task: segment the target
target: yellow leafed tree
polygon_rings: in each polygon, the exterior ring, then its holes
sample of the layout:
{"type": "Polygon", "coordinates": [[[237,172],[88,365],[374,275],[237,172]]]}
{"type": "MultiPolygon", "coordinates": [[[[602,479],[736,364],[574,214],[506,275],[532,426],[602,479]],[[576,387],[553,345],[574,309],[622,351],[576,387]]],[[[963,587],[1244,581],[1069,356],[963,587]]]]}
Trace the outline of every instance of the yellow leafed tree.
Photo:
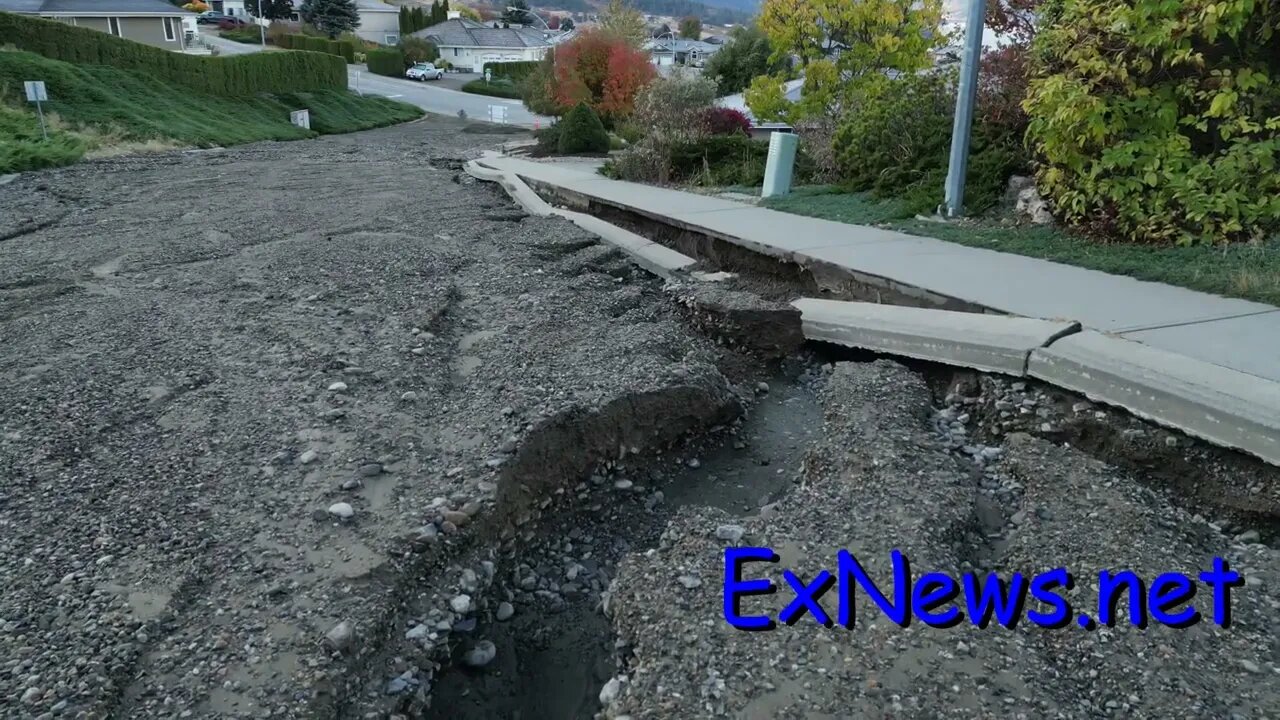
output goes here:
{"type": "Polygon", "coordinates": [[[608,33],[624,40],[636,48],[640,48],[648,37],[648,33],[642,14],[625,0],[610,0],[609,4],[605,10],[600,13],[600,24],[602,29],[608,33]]]}
{"type": "MultiPolygon", "coordinates": [[[[805,101],[787,111],[792,116],[810,117],[839,106],[840,95],[867,76],[882,77],[886,71],[913,72],[929,67],[932,61],[930,51],[945,41],[940,25],[942,17],[942,0],[764,0],[759,23],[771,42],[776,59],[797,56],[806,70],[805,101]]],[[[776,101],[783,78],[779,76],[753,83],[754,95],[762,101],[763,115],[777,115],[780,111],[776,101]],[[779,85],[777,90],[766,90],[765,82],[779,85]]]]}

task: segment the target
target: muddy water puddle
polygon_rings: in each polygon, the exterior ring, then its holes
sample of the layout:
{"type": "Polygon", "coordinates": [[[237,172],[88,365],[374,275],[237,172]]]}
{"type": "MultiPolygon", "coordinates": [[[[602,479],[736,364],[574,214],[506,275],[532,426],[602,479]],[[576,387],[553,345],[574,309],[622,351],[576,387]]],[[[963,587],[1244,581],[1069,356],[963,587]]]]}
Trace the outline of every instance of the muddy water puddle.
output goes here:
{"type": "Polygon", "coordinates": [[[589,719],[600,710],[599,691],[616,672],[619,650],[611,624],[601,611],[599,590],[606,588],[622,558],[654,546],[673,513],[683,506],[714,506],[736,517],[747,517],[782,496],[798,477],[806,448],[821,430],[821,409],[809,386],[795,378],[777,376],[758,390],[758,400],[736,431],[713,435],[710,444],[691,443],[644,467],[619,469],[571,504],[550,515],[517,555],[500,560],[491,600],[512,602],[515,614],[507,621],[485,620],[468,632],[453,653],[453,665],[439,674],[425,718],[476,720],[589,719]],[[484,640],[497,648],[493,661],[480,669],[466,666],[466,653],[484,640]],[[618,491],[614,483],[624,478],[644,488],[642,492],[618,491]],[[532,575],[554,581],[541,581],[534,592],[525,580],[532,575]],[[580,567],[566,580],[565,567],[580,567]]]}

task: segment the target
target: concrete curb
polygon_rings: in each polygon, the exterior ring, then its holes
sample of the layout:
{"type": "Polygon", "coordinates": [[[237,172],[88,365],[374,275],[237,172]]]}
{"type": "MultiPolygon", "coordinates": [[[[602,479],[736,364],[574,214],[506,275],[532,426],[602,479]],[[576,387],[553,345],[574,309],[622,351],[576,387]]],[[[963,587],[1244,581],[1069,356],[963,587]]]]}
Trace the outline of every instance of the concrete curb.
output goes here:
{"type": "Polygon", "coordinates": [[[563,217],[585,231],[595,235],[622,252],[643,269],[668,281],[676,281],[688,278],[687,272],[696,264],[696,260],[643,237],[587,214],[555,208],[540,197],[517,175],[506,173],[474,160],[465,165],[467,173],[480,180],[499,183],[510,196],[528,213],[542,217],[553,216],[563,217]]]}
{"type": "Polygon", "coordinates": [[[1058,340],[1048,347],[1032,351],[1027,375],[1080,393],[1096,401],[1119,406],[1140,417],[1169,426],[1218,445],[1240,449],[1275,465],[1280,465],[1280,383],[1102,333],[1087,331],[1058,340]]]}
{"type": "Polygon", "coordinates": [[[1030,353],[1064,335],[1079,331],[1079,323],[929,309],[871,303],[802,298],[792,303],[801,313],[803,331],[807,339],[825,341],[847,346],[1018,376],[1025,375],[1030,353]]]}

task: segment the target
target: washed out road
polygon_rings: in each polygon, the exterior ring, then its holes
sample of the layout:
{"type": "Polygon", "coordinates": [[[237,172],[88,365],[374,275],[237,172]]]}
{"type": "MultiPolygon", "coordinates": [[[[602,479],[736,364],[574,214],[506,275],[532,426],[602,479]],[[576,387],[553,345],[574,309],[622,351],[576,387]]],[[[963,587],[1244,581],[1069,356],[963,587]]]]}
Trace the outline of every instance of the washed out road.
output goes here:
{"type": "MultiPolygon", "coordinates": [[[[0,694],[0,716],[162,718],[653,718],[1273,718],[1280,703],[1280,562],[1273,518],[1256,510],[1277,488],[1275,469],[1239,463],[1126,415],[1031,384],[801,347],[785,283],[743,272],[724,282],[663,284],[564,219],[526,216],[499,187],[467,176],[462,163],[514,136],[490,125],[431,115],[415,123],[345,136],[108,159],[18,176],[0,185],[0,694]],[[1241,573],[1230,626],[1068,629],[894,626],[864,602],[853,630],[821,627],[809,619],[765,633],[734,631],[723,621],[723,556],[728,545],[768,545],[808,582],[846,548],[883,579],[890,550],[906,551],[917,572],[1035,574],[1060,565],[1080,574],[1078,607],[1087,607],[1099,569],[1196,573],[1221,556],[1241,573]],[[1093,456],[1131,457],[1126,470],[1093,456]]],[[[788,595],[778,567],[752,567],[784,591],[743,603],[746,614],[767,613],[788,595]]]]}

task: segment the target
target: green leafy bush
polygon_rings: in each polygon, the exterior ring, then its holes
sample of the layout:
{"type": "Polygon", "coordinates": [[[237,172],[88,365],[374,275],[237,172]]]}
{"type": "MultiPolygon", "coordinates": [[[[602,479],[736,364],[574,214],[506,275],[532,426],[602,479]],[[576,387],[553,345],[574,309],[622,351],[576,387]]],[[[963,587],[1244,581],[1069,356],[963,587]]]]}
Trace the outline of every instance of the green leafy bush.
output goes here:
{"type": "Polygon", "coordinates": [[[598,115],[586,103],[578,103],[559,123],[558,149],[560,154],[607,153],[610,147],[609,137],[598,115]]]}
{"type": "Polygon", "coordinates": [[[495,97],[514,99],[520,99],[522,96],[520,87],[509,79],[504,77],[499,77],[490,82],[485,82],[483,78],[470,81],[462,86],[461,91],[470,93],[495,97]]]}
{"type": "Polygon", "coordinates": [[[393,48],[370,49],[366,54],[366,62],[370,72],[386,76],[399,77],[403,76],[406,67],[403,55],[400,50],[393,48]]]}
{"type": "Polygon", "coordinates": [[[491,72],[491,77],[495,78],[504,77],[518,83],[536,71],[542,61],[516,61],[514,62],[491,62],[483,64],[482,73],[487,70],[491,72]]]}
{"type": "MultiPolygon", "coordinates": [[[[666,181],[679,184],[715,187],[736,186],[756,187],[763,184],[769,143],[752,139],[743,134],[707,136],[678,143],[671,148],[665,169],[655,160],[656,154],[649,146],[648,139],[618,156],[608,163],[603,171],[608,176],[619,179],[641,182],[660,181],[661,174],[666,173],[666,181]]],[[[798,184],[809,183],[815,175],[815,165],[809,154],[803,151],[797,153],[794,179],[798,184]]]]}
{"type": "Polygon", "coordinates": [[[0,12],[0,36],[4,43],[51,58],[71,63],[101,65],[138,70],[201,92],[218,95],[247,95],[264,92],[286,92],[302,90],[345,89],[347,85],[345,64],[339,59],[311,53],[264,52],[224,57],[205,57],[182,54],[119,38],[98,31],[43,19],[0,12]]]}
{"type": "MultiPolygon", "coordinates": [[[[863,82],[853,95],[857,101],[835,130],[833,149],[840,180],[851,191],[870,191],[877,197],[901,200],[912,213],[933,212],[943,199],[955,102],[949,77],[936,75],[906,75],[894,80],[880,78],[863,82]]],[[[964,204],[970,213],[985,210],[1001,199],[1009,177],[1024,164],[1016,136],[982,124],[974,126],[964,204]]]]}
{"type": "Polygon", "coordinates": [[[1030,117],[1028,139],[1038,159],[1037,185],[1061,218],[1105,237],[1144,242],[1212,243],[1262,238],[1280,229],[1280,38],[1276,34],[1280,5],[1276,0],[1061,0],[1058,18],[1041,29],[1033,46],[1032,79],[1025,106],[1030,117]]]}
{"type": "Polygon", "coordinates": [[[402,38],[398,46],[404,56],[405,63],[409,66],[419,62],[433,62],[439,59],[440,55],[437,46],[423,38],[407,36],[402,38]]]}

